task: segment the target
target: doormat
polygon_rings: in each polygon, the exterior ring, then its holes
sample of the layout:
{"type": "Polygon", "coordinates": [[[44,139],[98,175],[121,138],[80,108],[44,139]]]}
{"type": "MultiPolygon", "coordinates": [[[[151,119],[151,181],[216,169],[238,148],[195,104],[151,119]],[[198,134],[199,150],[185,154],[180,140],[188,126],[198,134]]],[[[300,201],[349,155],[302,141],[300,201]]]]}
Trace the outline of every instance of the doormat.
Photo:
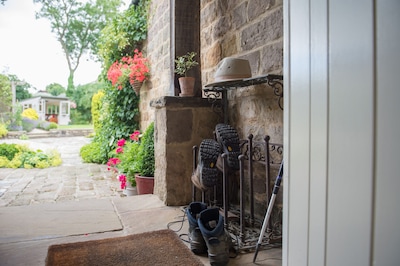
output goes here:
{"type": "Polygon", "coordinates": [[[48,252],[46,260],[46,266],[50,266],[103,265],[186,265],[196,265],[203,266],[203,264],[189,249],[182,241],[174,231],[167,229],[126,236],[99,240],[53,245],[48,248],[48,252]]]}

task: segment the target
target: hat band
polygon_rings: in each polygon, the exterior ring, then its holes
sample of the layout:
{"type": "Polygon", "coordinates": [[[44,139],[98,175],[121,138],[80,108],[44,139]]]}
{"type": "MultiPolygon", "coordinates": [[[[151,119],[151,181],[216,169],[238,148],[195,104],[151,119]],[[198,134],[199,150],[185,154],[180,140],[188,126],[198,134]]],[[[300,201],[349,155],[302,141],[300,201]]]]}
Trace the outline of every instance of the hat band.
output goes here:
{"type": "Polygon", "coordinates": [[[215,81],[217,82],[218,81],[228,80],[235,79],[242,79],[252,77],[248,75],[238,74],[236,75],[227,75],[215,77],[215,81]]]}

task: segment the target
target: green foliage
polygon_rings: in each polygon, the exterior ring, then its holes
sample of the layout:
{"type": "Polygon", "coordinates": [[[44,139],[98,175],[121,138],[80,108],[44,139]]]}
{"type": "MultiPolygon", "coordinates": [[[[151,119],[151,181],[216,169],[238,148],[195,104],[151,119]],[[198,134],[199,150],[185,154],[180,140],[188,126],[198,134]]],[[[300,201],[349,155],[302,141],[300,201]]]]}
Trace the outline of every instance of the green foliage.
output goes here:
{"type": "Polygon", "coordinates": [[[72,124],[90,124],[92,121],[91,104],[93,95],[94,95],[103,88],[107,84],[100,82],[94,82],[87,84],[78,86],[74,89],[70,90],[70,94],[69,98],[76,103],[76,108],[74,109],[71,108],[71,114],[70,118],[72,124]]]}
{"type": "Polygon", "coordinates": [[[21,115],[22,115],[22,117],[28,118],[34,120],[38,120],[39,116],[37,112],[32,108],[28,108],[24,110],[21,115]]]}
{"type": "Polygon", "coordinates": [[[39,123],[39,121],[37,120],[35,120],[27,118],[24,117],[22,120],[22,124],[23,130],[29,132],[38,127],[39,123]]]}
{"type": "Polygon", "coordinates": [[[33,97],[32,96],[28,89],[32,87],[30,84],[24,81],[19,79],[16,75],[10,74],[8,76],[10,80],[15,82],[16,94],[16,100],[19,101],[26,99],[33,97]]]}
{"type": "Polygon", "coordinates": [[[1,144],[0,145],[0,156],[4,156],[5,157],[9,160],[12,160],[14,157],[19,151],[17,144],[11,144],[3,143],[1,144]]]}
{"type": "Polygon", "coordinates": [[[101,127],[100,118],[101,114],[102,100],[104,96],[104,92],[102,91],[100,91],[93,95],[91,105],[92,121],[93,119],[94,131],[95,133],[100,131],[101,127]]]}
{"type": "Polygon", "coordinates": [[[175,60],[175,73],[176,73],[182,76],[187,76],[187,72],[195,66],[199,65],[198,64],[198,62],[193,58],[197,55],[196,54],[195,52],[188,52],[186,55],[180,56],[175,60]]]}
{"type": "Polygon", "coordinates": [[[0,74],[0,113],[6,112],[10,112],[11,111],[12,101],[12,95],[10,81],[8,77],[4,75],[0,74]]]}
{"type": "Polygon", "coordinates": [[[99,37],[101,29],[105,26],[108,21],[115,16],[121,3],[121,0],[105,0],[87,1],[67,0],[63,1],[43,0],[34,0],[34,3],[40,3],[40,9],[36,14],[36,18],[46,18],[50,23],[52,30],[55,34],[57,39],[60,43],[67,60],[69,71],[68,85],[67,92],[74,88],[73,80],[74,74],[79,65],[80,60],[83,55],[88,52],[96,55],[97,45],[97,41],[99,37]]]}
{"type": "MultiPolygon", "coordinates": [[[[101,127],[95,126],[96,135],[90,147],[85,147],[85,149],[91,149],[96,154],[95,158],[85,155],[88,161],[99,163],[106,163],[110,157],[111,151],[115,150],[117,140],[122,139],[128,139],[131,133],[139,127],[139,98],[132,89],[128,81],[122,90],[115,90],[108,81],[107,85],[103,87],[104,96],[101,99],[101,108],[99,112],[98,120],[101,127]]],[[[102,31],[99,39],[98,54],[103,61],[102,79],[107,81],[106,73],[113,62],[122,58],[123,56],[132,55],[135,48],[139,48],[147,36],[147,16],[149,0],[141,0],[139,6],[131,6],[127,11],[123,12],[110,21],[102,31]]]]}
{"type": "Polygon", "coordinates": [[[101,131],[96,134],[95,141],[100,143],[100,152],[104,155],[103,162],[104,164],[108,159],[108,155],[116,146],[116,141],[123,138],[128,139],[131,133],[139,127],[138,119],[139,111],[138,104],[139,106],[139,98],[132,89],[127,87],[122,90],[117,90],[110,87],[110,88],[105,89],[104,103],[102,107],[100,121],[101,125],[101,131]]]}
{"type": "Polygon", "coordinates": [[[46,91],[50,93],[51,95],[56,96],[60,95],[61,94],[66,92],[66,89],[61,85],[57,83],[53,83],[46,86],[46,91]]]}
{"type": "Polygon", "coordinates": [[[140,141],[140,145],[137,157],[138,163],[139,173],[143,176],[154,176],[155,166],[154,143],[154,123],[153,121],[148,127],[144,133],[140,141]]]}
{"type": "Polygon", "coordinates": [[[11,131],[19,131],[23,130],[22,123],[22,108],[19,104],[18,106],[15,106],[15,113],[13,114],[12,115],[10,119],[10,123],[8,126],[8,130],[11,131]]]}
{"type": "Polygon", "coordinates": [[[56,129],[58,128],[58,124],[57,124],[53,122],[44,121],[40,121],[38,126],[37,127],[41,129],[49,131],[51,129],[56,129]]]}
{"type": "Polygon", "coordinates": [[[130,183],[134,186],[136,185],[135,180],[135,174],[139,172],[140,172],[139,165],[138,157],[140,144],[138,143],[140,142],[127,142],[124,148],[124,152],[118,156],[116,156],[120,158],[121,162],[118,166],[118,169],[123,173],[125,173],[127,178],[130,183]]]}
{"type": "Polygon", "coordinates": [[[113,62],[120,59],[124,56],[133,54],[134,49],[141,47],[142,43],[147,37],[147,27],[148,9],[150,0],[141,0],[138,6],[132,5],[125,11],[116,16],[101,32],[98,44],[98,54],[104,63],[103,68],[106,72],[113,62]]]}
{"type": "Polygon", "coordinates": [[[104,155],[100,153],[100,143],[98,142],[94,142],[94,141],[90,143],[83,146],[80,150],[80,155],[84,162],[89,163],[97,163],[101,164],[104,163],[104,155]]]}
{"type": "Polygon", "coordinates": [[[3,137],[7,136],[8,132],[6,124],[2,123],[0,123],[0,138],[4,138],[3,137]]]}
{"type": "Polygon", "coordinates": [[[34,168],[47,168],[53,166],[57,166],[62,163],[60,155],[57,151],[51,151],[47,153],[40,150],[35,151],[31,150],[24,146],[17,144],[8,144],[4,143],[0,145],[0,168],[28,168],[26,169],[34,168]]]}

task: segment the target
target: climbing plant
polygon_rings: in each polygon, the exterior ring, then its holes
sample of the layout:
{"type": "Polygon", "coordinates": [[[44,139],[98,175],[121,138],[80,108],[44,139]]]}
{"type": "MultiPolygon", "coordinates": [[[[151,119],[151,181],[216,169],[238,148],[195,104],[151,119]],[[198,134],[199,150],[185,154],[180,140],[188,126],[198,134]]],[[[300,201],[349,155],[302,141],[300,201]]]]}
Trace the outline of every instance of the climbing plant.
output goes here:
{"type": "MultiPolygon", "coordinates": [[[[98,47],[98,54],[102,61],[102,72],[101,79],[105,81],[104,96],[100,98],[101,103],[101,107],[99,119],[100,126],[92,143],[92,148],[99,149],[98,155],[96,162],[106,163],[116,145],[116,141],[123,138],[128,139],[130,134],[139,128],[139,95],[137,97],[128,80],[121,90],[115,89],[107,79],[107,72],[112,63],[120,59],[125,56],[133,55],[135,49],[141,49],[142,44],[147,36],[147,20],[148,8],[150,0],[141,0],[138,5],[132,5],[125,11],[119,14],[111,21],[106,26],[101,32],[98,47]]],[[[82,158],[87,161],[91,158],[82,158]]]]}

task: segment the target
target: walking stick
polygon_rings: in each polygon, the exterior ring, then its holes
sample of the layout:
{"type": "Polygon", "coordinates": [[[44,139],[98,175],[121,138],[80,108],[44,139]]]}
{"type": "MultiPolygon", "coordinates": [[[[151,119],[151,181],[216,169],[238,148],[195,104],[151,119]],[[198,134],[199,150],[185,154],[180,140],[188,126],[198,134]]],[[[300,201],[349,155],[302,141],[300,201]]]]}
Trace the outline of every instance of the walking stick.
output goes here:
{"type": "Polygon", "coordinates": [[[282,160],[280,167],[275,183],[271,197],[267,210],[262,227],[258,241],[256,245],[256,248],[253,260],[253,264],[255,262],[258,252],[260,246],[262,242],[263,236],[267,227],[272,211],[276,196],[279,190],[282,177],[283,173],[283,162],[282,160]]]}

